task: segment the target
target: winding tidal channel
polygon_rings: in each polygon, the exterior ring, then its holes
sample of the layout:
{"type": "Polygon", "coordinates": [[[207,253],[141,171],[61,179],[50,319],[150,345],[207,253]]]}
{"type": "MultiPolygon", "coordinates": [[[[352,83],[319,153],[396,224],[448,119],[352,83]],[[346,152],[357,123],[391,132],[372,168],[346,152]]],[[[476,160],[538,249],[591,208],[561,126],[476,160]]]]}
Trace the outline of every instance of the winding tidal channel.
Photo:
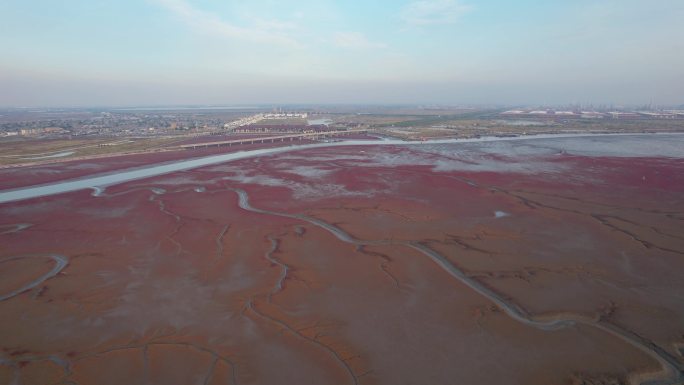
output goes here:
{"type": "Polygon", "coordinates": [[[21,287],[8,293],[0,293],[0,302],[11,298],[24,292],[32,289],[38,286],[48,279],[49,279],[55,276],[65,268],[68,264],[68,258],[61,255],[54,254],[50,255],[40,255],[14,256],[0,260],[0,264],[16,260],[28,258],[51,258],[55,263],[54,267],[50,271],[21,287]]]}
{"type": "MultiPolygon", "coordinates": [[[[551,316],[539,316],[531,314],[524,308],[470,276],[456,264],[436,251],[426,241],[365,240],[357,238],[338,227],[323,220],[302,214],[294,214],[263,209],[252,206],[247,191],[236,188],[231,188],[237,197],[239,207],[246,211],[262,215],[282,217],[308,223],[328,232],[341,241],[359,247],[381,245],[397,245],[416,251],[437,265],[446,273],[491,302],[509,317],[520,323],[533,328],[549,332],[582,325],[599,330],[633,346],[658,362],[663,370],[647,377],[634,377],[643,385],[671,385],[684,383],[684,366],[678,359],[661,347],[641,336],[600,317],[590,317],[577,314],[562,313],[551,316]]],[[[345,146],[410,145],[494,141],[526,140],[533,139],[529,137],[515,138],[485,138],[469,140],[444,140],[420,142],[409,142],[393,140],[374,140],[325,143],[253,150],[179,161],[130,170],[43,185],[4,191],[0,191],[0,204],[92,188],[94,197],[103,196],[105,186],[236,160],[306,149],[345,146]]],[[[60,273],[69,263],[68,257],[56,254],[13,256],[0,260],[0,264],[24,258],[50,258],[56,263],[50,271],[19,288],[8,293],[0,293],[0,301],[4,301],[36,287],[60,273]]],[[[288,266],[272,256],[278,245],[274,238],[269,238],[272,246],[266,257],[270,262],[281,267],[282,271],[277,284],[267,298],[283,289],[282,283],[287,275],[288,266]]],[[[0,228],[0,235],[9,235],[27,229],[30,224],[19,224],[0,228]]],[[[533,138],[586,137],[591,135],[546,135],[533,138]]],[[[165,190],[151,189],[155,195],[163,194],[165,190]]],[[[219,239],[226,233],[227,227],[222,230],[219,239]]],[[[160,202],[160,209],[164,211],[164,206],[160,202]]],[[[221,245],[218,255],[222,253],[221,245]]]]}
{"type": "Polygon", "coordinates": [[[518,305],[506,299],[498,293],[481,284],[478,280],[472,278],[447,258],[423,243],[415,241],[366,240],[358,239],[336,226],[315,218],[301,214],[291,214],[257,208],[251,205],[248,193],[241,189],[230,189],[238,195],[238,206],[247,211],[260,214],[289,218],[310,223],[329,232],[341,241],[355,245],[359,247],[377,245],[401,245],[416,250],[430,259],[447,273],[493,303],[513,319],[528,326],[545,331],[552,331],[570,327],[579,324],[595,328],[607,333],[637,348],[655,359],[662,367],[662,371],[657,377],[641,382],[642,385],[672,385],[684,383],[684,368],[675,357],[657,345],[632,332],[599,318],[591,318],[581,315],[565,314],[543,319],[532,315],[518,305]]]}
{"type": "MultiPolygon", "coordinates": [[[[413,146],[440,144],[511,141],[516,141],[538,139],[572,138],[581,138],[615,136],[643,136],[643,134],[556,134],[552,135],[534,135],[518,137],[487,137],[467,139],[454,139],[432,140],[421,142],[409,142],[401,140],[354,140],[325,143],[320,143],[250,150],[186,160],[177,161],[145,167],[115,172],[108,174],[35,186],[0,191],[0,204],[10,202],[86,189],[95,189],[125,182],[162,175],[178,171],[188,170],[206,166],[255,157],[282,153],[306,149],[351,146],[376,146],[380,145],[413,146]]],[[[646,136],[652,136],[657,134],[649,134],[646,136]]]]}

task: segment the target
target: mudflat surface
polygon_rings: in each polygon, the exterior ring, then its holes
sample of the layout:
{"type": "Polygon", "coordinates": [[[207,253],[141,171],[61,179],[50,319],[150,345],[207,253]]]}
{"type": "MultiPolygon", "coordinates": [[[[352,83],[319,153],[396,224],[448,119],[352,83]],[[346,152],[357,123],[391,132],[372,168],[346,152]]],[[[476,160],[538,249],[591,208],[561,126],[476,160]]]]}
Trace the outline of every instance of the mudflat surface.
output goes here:
{"type": "MultiPolygon", "coordinates": [[[[55,159],[38,165],[17,167],[0,168],[0,189],[14,189],[23,187],[43,184],[70,179],[74,179],[95,174],[111,173],[120,170],[142,167],[147,165],[208,156],[220,154],[281,146],[281,143],[257,143],[232,146],[231,148],[221,147],[214,147],[172,151],[156,152],[128,155],[111,155],[88,159],[76,160],[65,160],[55,159]]],[[[203,142],[214,141],[213,137],[194,138],[196,142],[203,142]]],[[[296,144],[307,143],[310,141],[297,141],[296,144]]]]}
{"type": "Polygon", "coordinates": [[[665,139],[548,139],[535,141],[320,148],[247,159],[111,186],[98,196],[81,191],[0,205],[0,277],[12,277],[1,285],[0,297],[24,286],[29,288],[0,300],[0,384],[478,384],[678,383],[682,381],[684,328],[684,160],[682,138],[675,136],[665,139]],[[56,255],[67,259],[63,267],[56,255]]]}

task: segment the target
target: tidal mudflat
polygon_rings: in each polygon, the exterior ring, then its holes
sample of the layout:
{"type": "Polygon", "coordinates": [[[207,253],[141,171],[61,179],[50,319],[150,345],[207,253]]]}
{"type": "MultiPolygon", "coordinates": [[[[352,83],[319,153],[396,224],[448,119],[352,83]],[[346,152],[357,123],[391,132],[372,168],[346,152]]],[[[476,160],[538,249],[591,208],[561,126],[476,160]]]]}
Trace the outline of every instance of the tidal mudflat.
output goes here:
{"type": "Polygon", "coordinates": [[[453,384],[682,383],[684,364],[684,168],[684,138],[680,134],[618,137],[562,138],[463,143],[429,143],[407,146],[394,144],[313,148],[265,155],[111,185],[97,191],[84,190],[0,204],[0,384],[453,384]]]}

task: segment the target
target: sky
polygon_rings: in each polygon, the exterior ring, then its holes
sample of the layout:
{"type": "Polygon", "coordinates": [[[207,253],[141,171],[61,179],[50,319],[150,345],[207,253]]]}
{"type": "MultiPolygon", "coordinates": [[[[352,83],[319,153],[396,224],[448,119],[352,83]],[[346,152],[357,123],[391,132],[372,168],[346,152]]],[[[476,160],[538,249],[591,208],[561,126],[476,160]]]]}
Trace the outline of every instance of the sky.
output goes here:
{"type": "Polygon", "coordinates": [[[514,0],[294,0],[117,0],[0,0],[0,107],[120,106],[210,104],[439,104],[443,105],[484,104],[684,104],[684,0],[514,0]]]}

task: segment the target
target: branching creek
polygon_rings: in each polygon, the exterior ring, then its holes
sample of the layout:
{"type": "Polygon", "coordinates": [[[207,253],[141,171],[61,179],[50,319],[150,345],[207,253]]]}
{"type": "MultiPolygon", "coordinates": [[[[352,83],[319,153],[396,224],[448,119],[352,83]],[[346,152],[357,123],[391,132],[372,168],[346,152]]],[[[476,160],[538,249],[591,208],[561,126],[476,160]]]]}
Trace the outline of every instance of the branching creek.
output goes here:
{"type": "Polygon", "coordinates": [[[20,232],[32,226],[32,224],[22,223],[20,224],[4,225],[0,225],[0,235],[11,234],[20,232]],[[1,230],[5,228],[10,228],[7,230],[1,230]]]}
{"type": "Polygon", "coordinates": [[[52,254],[48,255],[32,255],[14,256],[0,260],[0,264],[11,261],[27,258],[51,258],[55,263],[52,269],[48,272],[23,286],[17,289],[5,294],[0,293],[0,301],[4,301],[34,288],[38,286],[48,279],[52,278],[62,271],[68,264],[68,258],[64,256],[56,254],[52,254]]]}
{"type": "Polygon", "coordinates": [[[279,212],[258,208],[251,205],[248,193],[243,189],[231,188],[238,196],[238,205],[241,209],[255,213],[288,218],[306,222],[323,229],[330,233],[340,240],[358,247],[378,245],[402,245],[417,251],[430,259],[447,273],[493,303],[506,314],[513,319],[525,325],[544,331],[554,331],[578,325],[584,325],[595,328],[611,335],[631,345],[658,361],[663,370],[656,376],[639,383],[642,385],[671,385],[684,383],[684,367],[676,358],[659,346],[643,337],[599,317],[593,318],[578,314],[572,314],[564,313],[551,316],[536,316],[529,313],[524,309],[467,274],[447,258],[429,247],[426,243],[418,241],[364,240],[358,239],[336,226],[316,218],[301,214],[294,214],[279,212]]]}
{"type": "MultiPolygon", "coordinates": [[[[247,192],[237,188],[228,188],[237,195],[239,208],[253,213],[288,218],[307,223],[327,231],[341,241],[355,246],[362,251],[364,246],[385,245],[399,245],[415,251],[428,258],[446,273],[490,301],[513,320],[530,327],[550,332],[582,325],[597,329],[631,345],[656,360],[663,367],[661,371],[643,376],[636,374],[630,380],[641,385],[663,385],[684,384],[684,365],[674,356],[653,342],[600,316],[592,317],[579,314],[559,313],[551,315],[533,315],[510,299],[486,286],[447,258],[431,248],[428,241],[366,240],[356,238],[337,226],[304,214],[293,214],[262,209],[252,206],[247,192]]],[[[0,191],[0,203],[8,202],[78,190],[84,188],[92,188],[94,197],[116,196],[130,191],[109,195],[104,194],[105,186],[191,168],[252,156],[289,151],[305,147],[283,150],[260,150],[222,158],[218,157],[199,161],[188,161],[179,166],[158,166],[147,171],[123,172],[120,178],[104,177],[88,178],[76,181],[62,182],[42,187],[31,187],[8,191],[0,191]],[[49,187],[61,184],[67,187],[53,189],[49,187]]],[[[0,301],[4,301],[36,287],[46,280],[56,276],[69,264],[68,257],[55,254],[13,256],[0,260],[1,263],[24,258],[50,258],[56,263],[52,270],[11,293],[0,293],[0,301]]],[[[319,341],[312,340],[283,322],[260,312],[252,299],[247,302],[247,309],[266,321],[277,324],[298,337],[317,344],[336,358],[350,375],[353,383],[358,384],[360,375],[356,375],[343,358],[336,351],[319,341]]],[[[271,247],[265,256],[268,261],[280,267],[281,271],[275,286],[265,295],[267,302],[271,303],[271,297],[283,289],[283,283],[290,267],[273,256],[279,246],[279,240],[269,236],[271,247]]],[[[168,237],[177,247],[177,253],[181,254],[184,250],[173,238],[182,225],[180,218],[166,209],[162,200],[157,197],[166,191],[153,188],[150,200],[158,205],[160,211],[174,218],[177,224],[174,233],[168,237]]],[[[211,375],[216,362],[223,361],[232,368],[232,383],[237,384],[236,365],[231,360],[204,347],[192,345],[193,349],[213,354],[214,361],[207,377],[211,375]]],[[[25,358],[30,361],[51,360],[64,368],[66,376],[70,375],[70,363],[56,356],[25,358]]],[[[11,236],[31,226],[31,224],[1,225],[0,235],[11,236]]],[[[154,340],[136,347],[146,350],[149,345],[191,345],[182,342],[160,342],[154,340]]],[[[498,192],[506,193],[529,205],[545,206],[540,203],[533,202],[521,195],[494,188],[498,192]]],[[[217,259],[223,254],[221,241],[230,226],[225,226],[217,237],[217,259]]],[[[612,225],[602,216],[596,216],[596,220],[607,226],[612,225]]],[[[14,366],[17,362],[0,359],[0,364],[14,366]]],[[[131,345],[96,353],[100,354],[119,349],[129,349],[131,345]]],[[[654,246],[636,238],[646,247],[654,246]]],[[[333,145],[307,146],[313,148],[327,147],[333,145]]],[[[462,180],[472,186],[477,187],[472,181],[462,180]]],[[[362,143],[366,145],[379,143],[362,143]]]]}
{"type": "MultiPolygon", "coordinates": [[[[238,195],[238,207],[244,210],[263,215],[278,216],[308,223],[327,231],[341,241],[354,245],[361,250],[367,246],[390,245],[400,245],[414,250],[427,257],[445,272],[490,301],[511,318],[525,325],[544,331],[553,331],[580,325],[584,325],[598,329],[635,347],[656,360],[663,368],[658,374],[649,374],[649,378],[636,383],[643,385],[671,385],[684,383],[684,369],[676,358],[659,346],[645,338],[599,317],[590,317],[578,314],[570,314],[566,313],[540,316],[531,314],[517,304],[481,283],[477,278],[469,275],[446,257],[429,247],[426,241],[368,240],[358,239],[336,226],[320,219],[302,214],[293,214],[262,209],[252,206],[247,191],[237,188],[226,188],[238,195]]],[[[306,337],[299,331],[284,323],[261,312],[255,306],[253,297],[246,302],[246,309],[262,319],[283,328],[296,337],[315,344],[330,354],[350,376],[352,384],[358,384],[361,376],[356,374],[339,353],[319,341],[306,337]]],[[[5,258],[0,263],[25,258],[52,258],[56,263],[51,271],[18,289],[6,294],[0,294],[0,301],[6,300],[38,286],[46,280],[55,276],[68,265],[68,259],[60,255],[28,255],[5,258]]],[[[287,276],[289,266],[273,257],[279,246],[279,239],[269,236],[270,248],[265,255],[266,260],[282,269],[277,282],[266,295],[266,302],[271,303],[271,297],[283,289],[283,282],[287,276]]],[[[174,213],[166,212],[162,203],[155,198],[166,191],[159,189],[139,188],[153,191],[149,201],[157,201],[161,211],[176,218],[174,213]]],[[[232,367],[233,383],[237,383],[235,364],[225,357],[218,357],[215,352],[203,347],[194,347],[209,352],[220,360],[225,361],[232,367]]],[[[70,364],[55,356],[29,358],[28,360],[51,360],[62,363],[68,376],[70,371],[70,364]]],[[[21,224],[4,233],[9,235],[29,227],[27,224],[21,224]]],[[[139,347],[145,349],[148,345],[161,344],[175,345],[174,342],[156,342],[152,341],[139,347]]],[[[102,189],[92,195],[98,197],[107,196],[102,189]]],[[[218,236],[220,240],[228,229],[226,225],[218,236]]],[[[222,244],[217,240],[218,253],[222,254],[222,244]]],[[[139,189],[132,189],[114,195],[124,194],[139,189]]],[[[13,366],[11,360],[0,364],[13,366]]],[[[468,181],[472,185],[476,182],[468,181]]],[[[476,185],[472,187],[483,187],[476,185]]]]}

